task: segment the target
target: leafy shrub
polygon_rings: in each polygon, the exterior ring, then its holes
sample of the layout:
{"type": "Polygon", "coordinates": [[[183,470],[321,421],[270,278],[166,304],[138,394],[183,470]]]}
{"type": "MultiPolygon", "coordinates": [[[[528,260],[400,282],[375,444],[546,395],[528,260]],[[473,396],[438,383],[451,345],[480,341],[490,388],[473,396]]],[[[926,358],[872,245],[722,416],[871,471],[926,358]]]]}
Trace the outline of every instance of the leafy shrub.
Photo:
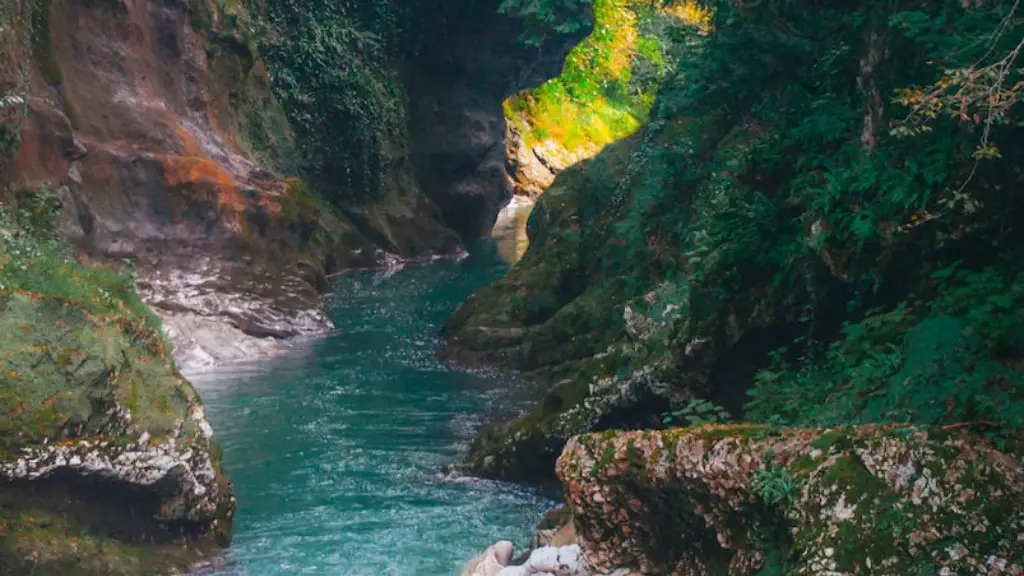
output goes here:
{"type": "Polygon", "coordinates": [[[380,23],[381,33],[360,18],[365,15],[352,3],[317,0],[293,0],[288,2],[254,3],[258,46],[269,67],[273,91],[284,108],[300,145],[303,167],[310,181],[336,204],[374,200],[382,194],[382,178],[391,160],[388,156],[388,143],[404,133],[405,120],[402,88],[389,66],[393,48],[388,42],[392,31],[385,28],[390,16],[380,23]]]}
{"type": "Polygon", "coordinates": [[[684,407],[678,410],[662,414],[661,418],[663,423],[667,425],[698,425],[708,423],[718,423],[728,421],[730,417],[723,408],[703,399],[692,399],[684,407]]]}
{"type": "Polygon", "coordinates": [[[931,273],[933,295],[926,299],[907,300],[889,311],[873,310],[862,321],[845,324],[842,337],[829,345],[822,359],[800,367],[784,361],[785,348],[773,354],[773,366],[758,374],[749,407],[749,416],[756,419],[780,418],[788,424],[831,426],[840,424],[892,421],[975,427],[995,438],[1013,438],[1021,433],[1024,422],[1024,374],[1019,363],[1024,356],[1024,330],[1020,310],[1024,309],[1024,277],[1014,268],[1018,258],[1008,258],[1005,263],[973,271],[954,264],[931,273]]]}
{"type": "Polygon", "coordinates": [[[515,15],[525,21],[526,30],[523,34],[523,39],[527,44],[537,46],[553,34],[573,34],[585,28],[589,23],[587,8],[594,0],[503,0],[499,8],[502,13],[515,15]]]}
{"type": "Polygon", "coordinates": [[[774,455],[770,453],[765,457],[765,467],[755,472],[753,489],[769,506],[783,505],[788,506],[795,502],[797,493],[800,489],[800,482],[792,474],[788,468],[774,465],[770,462],[774,455]]]}

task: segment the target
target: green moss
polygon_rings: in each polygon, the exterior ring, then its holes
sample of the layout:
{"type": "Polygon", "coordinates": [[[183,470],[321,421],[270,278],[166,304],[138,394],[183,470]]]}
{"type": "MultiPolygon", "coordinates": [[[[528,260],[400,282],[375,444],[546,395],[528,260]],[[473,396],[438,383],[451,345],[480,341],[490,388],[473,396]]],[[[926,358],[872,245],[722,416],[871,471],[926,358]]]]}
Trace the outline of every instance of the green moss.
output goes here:
{"type": "Polygon", "coordinates": [[[842,448],[849,445],[848,430],[844,429],[837,429],[828,431],[822,434],[810,444],[812,448],[823,450],[828,450],[834,446],[838,448],[842,448]]]}
{"type": "MultiPolygon", "coordinates": [[[[628,135],[638,129],[646,120],[661,79],[673,64],[667,56],[674,38],[672,30],[680,18],[667,13],[676,7],[632,0],[596,0],[593,5],[595,23],[593,33],[570,52],[560,75],[531,91],[511,97],[504,104],[505,117],[517,127],[529,146],[548,139],[555,141],[567,157],[590,156],[602,146],[628,135]]],[[[698,10],[691,10],[692,15],[703,19],[698,10]]]]}
{"type": "Polygon", "coordinates": [[[321,207],[319,201],[302,179],[293,177],[285,179],[286,191],[285,195],[281,200],[282,215],[289,219],[302,218],[315,218],[321,207]]]}
{"type": "Polygon", "coordinates": [[[762,435],[765,427],[760,425],[733,425],[702,427],[697,428],[699,437],[706,440],[713,441],[729,438],[735,438],[743,440],[748,440],[758,438],[762,435]]]}
{"type": "Polygon", "coordinates": [[[31,34],[31,43],[33,58],[43,78],[48,84],[56,86],[62,84],[63,77],[53,42],[53,33],[50,25],[53,9],[52,0],[33,0],[31,18],[32,29],[31,34]]]}
{"type": "Polygon", "coordinates": [[[816,469],[820,461],[808,455],[803,455],[792,462],[787,468],[797,477],[802,477],[816,469]]]}

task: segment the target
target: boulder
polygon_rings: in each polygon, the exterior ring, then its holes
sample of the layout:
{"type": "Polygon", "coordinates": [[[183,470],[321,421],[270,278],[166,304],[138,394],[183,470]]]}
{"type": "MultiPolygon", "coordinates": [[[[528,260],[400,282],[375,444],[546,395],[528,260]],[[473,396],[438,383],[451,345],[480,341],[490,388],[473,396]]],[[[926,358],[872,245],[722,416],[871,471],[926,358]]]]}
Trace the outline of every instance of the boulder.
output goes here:
{"type": "Polygon", "coordinates": [[[1020,574],[1024,567],[1024,465],[1020,457],[1000,452],[975,438],[934,427],[883,425],[828,429],[774,429],[750,425],[708,425],[685,429],[603,433],[573,437],[558,460],[558,473],[564,484],[585,560],[600,571],[629,567],[645,574],[714,574],[749,575],[775,573],[817,575],[1020,574]]]}
{"type": "Polygon", "coordinates": [[[461,572],[461,576],[496,576],[511,560],[513,549],[513,543],[504,540],[496,543],[468,563],[461,572]]]}
{"type": "MultiPolygon", "coordinates": [[[[63,281],[78,283],[62,297],[56,294],[0,291],[0,574],[54,574],[71,565],[80,572],[135,576],[178,570],[230,543],[235,501],[233,490],[221,467],[219,452],[198,394],[176,369],[167,346],[149,321],[133,312],[130,302],[117,300],[112,288],[94,289],[82,270],[69,265],[63,281]]],[[[54,291],[60,289],[51,278],[43,281],[54,291]]]]}

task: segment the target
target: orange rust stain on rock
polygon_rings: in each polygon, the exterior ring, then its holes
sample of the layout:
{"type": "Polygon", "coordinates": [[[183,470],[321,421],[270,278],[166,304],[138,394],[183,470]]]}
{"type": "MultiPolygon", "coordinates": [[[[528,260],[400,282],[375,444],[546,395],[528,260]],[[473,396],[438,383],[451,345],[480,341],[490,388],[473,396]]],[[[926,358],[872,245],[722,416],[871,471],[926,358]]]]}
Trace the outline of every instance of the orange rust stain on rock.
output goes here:
{"type": "Polygon", "coordinates": [[[175,132],[181,143],[183,156],[194,157],[204,156],[202,149],[189,131],[179,124],[174,127],[175,132]]]}
{"type": "Polygon", "coordinates": [[[239,187],[225,169],[215,162],[204,158],[192,156],[163,156],[157,158],[164,169],[165,182],[169,189],[186,189],[194,193],[199,191],[212,189],[216,197],[209,200],[215,200],[222,211],[230,211],[239,212],[245,210],[246,204],[240,193],[239,187]]]}

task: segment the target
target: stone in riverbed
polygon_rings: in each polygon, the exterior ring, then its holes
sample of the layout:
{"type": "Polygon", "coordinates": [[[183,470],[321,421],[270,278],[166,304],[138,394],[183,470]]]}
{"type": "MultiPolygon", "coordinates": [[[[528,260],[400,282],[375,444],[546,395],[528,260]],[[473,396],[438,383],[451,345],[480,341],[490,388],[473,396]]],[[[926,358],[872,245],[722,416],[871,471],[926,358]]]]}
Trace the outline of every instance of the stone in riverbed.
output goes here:
{"type": "Polygon", "coordinates": [[[507,567],[498,572],[498,576],[588,576],[593,573],[585,566],[581,557],[581,549],[576,544],[559,548],[546,546],[533,551],[524,565],[507,567]]]}
{"type": "Polygon", "coordinates": [[[512,553],[512,544],[507,541],[500,541],[469,563],[460,576],[633,576],[638,573],[622,568],[607,572],[597,571],[588,564],[582,553],[580,546],[576,544],[561,546],[543,546],[532,551],[525,563],[514,566],[508,566],[512,553]]]}
{"type": "Polygon", "coordinates": [[[496,543],[468,563],[461,572],[461,576],[494,576],[500,572],[511,560],[513,549],[513,543],[504,540],[496,543]]]}

